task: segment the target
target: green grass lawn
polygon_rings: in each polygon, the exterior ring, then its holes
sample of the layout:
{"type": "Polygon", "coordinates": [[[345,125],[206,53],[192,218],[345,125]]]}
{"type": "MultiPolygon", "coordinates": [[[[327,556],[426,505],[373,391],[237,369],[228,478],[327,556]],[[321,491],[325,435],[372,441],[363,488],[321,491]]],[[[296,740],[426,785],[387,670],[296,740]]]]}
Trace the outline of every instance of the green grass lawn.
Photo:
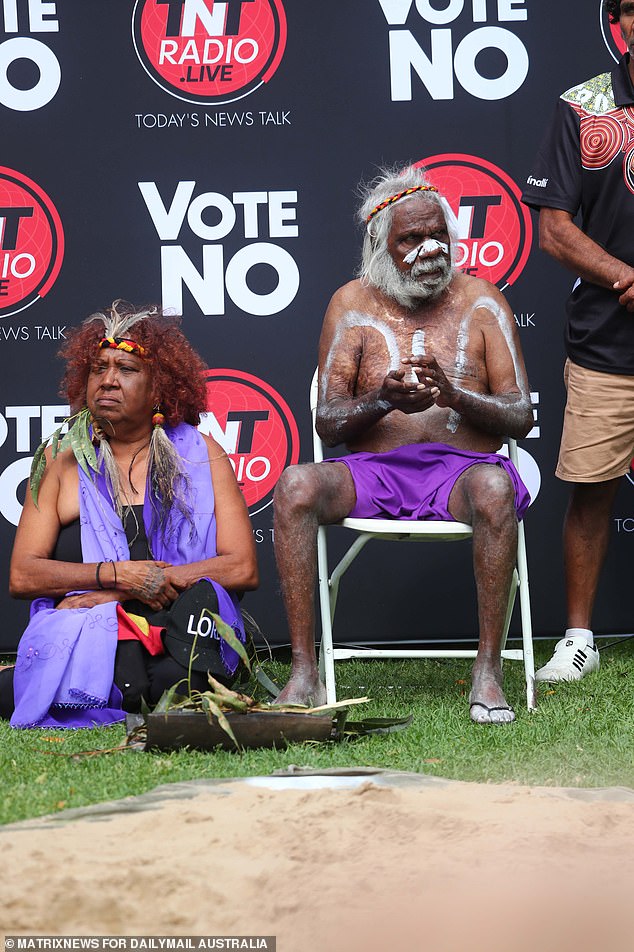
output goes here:
{"type": "MultiPolygon", "coordinates": [[[[397,717],[413,713],[414,721],[405,731],[335,744],[303,743],[278,751],[142,753],[131,749],[106,752],[124,743],[126,730],[121,726],[84,731],[14,730],[0,721],[0,822],[5,823],[93,803],[141,793],[161,784],[198,778],[264,775],[293,763],[313,767],[370,766],[425,773],[456,780],[566,786],[634,786],[634,639],[603,651],[600,671],[578,683],[540,687],[537,712],[526,712],[522,664],[509,661],[505,667],[505,690],[518,715],[514,725],[478,726],[468,721],[469,662],[452,660],[340,662],[337,667],[339,697],[370,696],[371,703],[351,709],[351,720],[367,716],[397,717]]],[[[282,684],[289,668],[273,661],[266,670],[282,684]]],[[[552,643],[537,644],[538,665],[551,655],[552,643]]]]}

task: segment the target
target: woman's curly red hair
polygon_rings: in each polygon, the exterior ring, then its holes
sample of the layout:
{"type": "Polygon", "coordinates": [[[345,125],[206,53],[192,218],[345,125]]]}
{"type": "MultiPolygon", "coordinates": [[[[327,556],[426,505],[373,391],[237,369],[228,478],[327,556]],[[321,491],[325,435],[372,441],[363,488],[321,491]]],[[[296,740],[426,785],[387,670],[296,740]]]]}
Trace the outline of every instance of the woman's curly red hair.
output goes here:
{"type": "MultiPolygon", "coordinates": [[[[206,369],[204,362],[192,347],[180,329],[179,318],[163,315],[160,308],[152,306],[150,316],[144,317],[130,328],[129,337],[145,348],[143,359],[149,367],[151,379],[155,389],[156,401],[170,426],[183,422],[196,426],[200,421],[200,414],[206,411],[206,390],[203,373],[206,369]]],[[[65,360],[66,366],[59,393],[70,402],[72,413],[86,406],[86,389],[91,366],[97,352],[97,344],[105,335],[104,322],[96,316],[71,331],[67,341],[60,350],[59,356],[65,360]]],[[[115,305],[119,315],[141,310],[119,301],[115,305]]]]}

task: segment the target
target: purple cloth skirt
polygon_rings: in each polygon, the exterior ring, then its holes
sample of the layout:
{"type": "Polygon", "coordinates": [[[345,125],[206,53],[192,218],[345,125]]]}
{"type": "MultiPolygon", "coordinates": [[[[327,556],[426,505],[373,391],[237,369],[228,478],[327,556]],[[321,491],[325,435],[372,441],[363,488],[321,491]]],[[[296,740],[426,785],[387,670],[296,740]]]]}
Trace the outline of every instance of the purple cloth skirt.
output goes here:
{"type": "Polygon", "coordinates": [[[409,444],[384,453],[359,452],[325,462],[343,462],[349,468],[356,490],[356,503],[349,516],[360,518],[390,518],[406,520],[422,520],[455,521],[448,508],[450,494],[459,476],[473,465],[486,464],[501,466],[510,477],[515,493],[515,507],[518,520],[522,519],[530,503],[530,496],[516,469],[509,459],[499,454],[478,453],[455,448],[441,443],[409,444]]]}

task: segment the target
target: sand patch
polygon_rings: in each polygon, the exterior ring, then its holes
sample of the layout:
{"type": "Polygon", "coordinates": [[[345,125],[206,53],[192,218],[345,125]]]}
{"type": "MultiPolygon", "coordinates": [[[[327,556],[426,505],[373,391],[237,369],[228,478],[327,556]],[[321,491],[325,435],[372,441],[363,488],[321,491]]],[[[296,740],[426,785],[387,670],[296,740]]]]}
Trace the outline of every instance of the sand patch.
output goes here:
{"type": "Polygon", "coordinates": [[[634,875],[634,791],[579,792],[514,786],[432,782],[400,786],[381,786],[361,777],[356,786],[339,789],[267,789],[243,783],[175,785],[163,797],[132,799],[87,815],[67,815],[0,828],[0,843],[4,864],[0,919],[4,934],[26,933],[137,935],[216,935],[275,934],[279,952],[351,952],[400,948],[433,952],[528,952],[537,949],[585,952],[629,952],[634,946],[634,906],[630,896],[634,875]]]}

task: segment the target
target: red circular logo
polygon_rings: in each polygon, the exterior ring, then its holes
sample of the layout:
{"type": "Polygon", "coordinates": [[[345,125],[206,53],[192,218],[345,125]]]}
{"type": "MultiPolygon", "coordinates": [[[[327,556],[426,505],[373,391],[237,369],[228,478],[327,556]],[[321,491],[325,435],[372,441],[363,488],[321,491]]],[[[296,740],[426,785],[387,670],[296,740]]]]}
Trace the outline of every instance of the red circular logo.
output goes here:
{"type": "Polygon", "coordinates": [[[599,15],[601,30],[605,44],[615,61],[619,61],[623,54],[627,51],[627,47],[623,39],[619,23],[611,23],[602,1],[600,0],[599,5],[599,15]]]}
{"type": "Polygon", "coordinates": [[[59,274],[64,253],[64,238],[61,220],[57,211],[51,200],[37,184],[22,174],[11,169],[0,167],[0,317],[6,317],[23,310],[48,293],[59,274]]]}
{"type": "Polygon", "coordinates": [[[521,273],[528,259],[532,241],[532,224],[529,209],[521,203],[521,191],[514,181],[500,168],[477,156],[465,154],[444,154],[432,156],[415,163],[416,167],[424,167],[430,180],[447,199],[458,220],[459,230],[458,246],[455,250],[455,264],[460,270],[491,282],[503,290],[514,282],[521,273]]]}
{"type": "Polygon", "coordinates": [[[269,80],[279,66],[285,47],[287,30],[285,13],[281,0],[241,0],[221,3],[216,0],[136,0],[133,12],[133,37],[137,56],[148,74],[163,90],[189,103],[225,104],[244,97],[269,80]]]}
{"type": "Polygon", "coordinates": [[[272,503],[274,488],[283,470],[298,461],[300,444],[296,422],[287,404],[277,391],[264,381],[244,371],[220,369],[208,371],[206,375],[207,397],[207,415],[199,428],[221,444],[229,456],[251,515],[258,513],[272,503]]]}

